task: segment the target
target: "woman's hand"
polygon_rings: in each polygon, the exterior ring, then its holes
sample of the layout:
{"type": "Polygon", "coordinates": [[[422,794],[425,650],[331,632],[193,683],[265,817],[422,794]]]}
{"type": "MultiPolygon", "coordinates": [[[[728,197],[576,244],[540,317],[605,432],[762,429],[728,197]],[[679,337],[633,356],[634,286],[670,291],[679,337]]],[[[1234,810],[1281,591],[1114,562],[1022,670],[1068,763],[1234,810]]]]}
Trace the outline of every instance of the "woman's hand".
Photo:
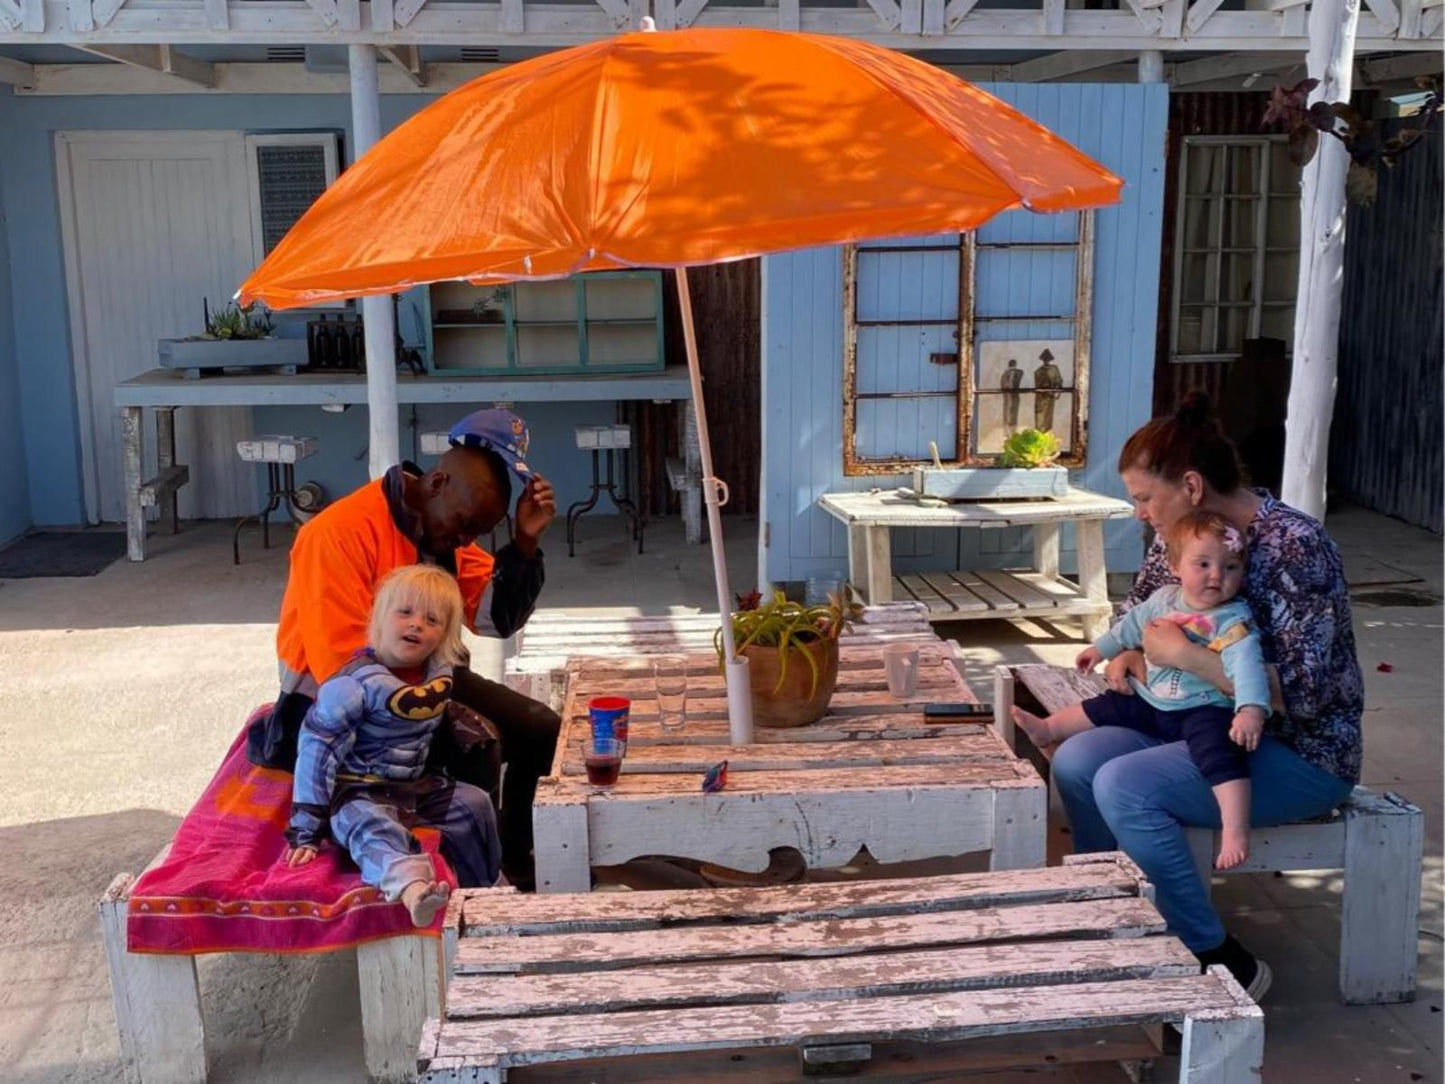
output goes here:
{"type": "Polygon", "coordinates": [[[1158,618],[1148,624],[1143,632],[1143,646],[1146,659],[1155,666],[1188,669],[1186,665],[1188,650],[1192,646],[1181,626],[1167,618],[1158,618]]]}
{"type": "Polygon", "coordinates": [[[1103,661],[1103,657],[1096,647],[1090,646],[1079,653],[1075,661],[1075,666],[1078,672],[1086,674],[1092,672],[1103,661]]]}
{"type": "Polygon", "coordinates": [[[1112,691],[1125,695],[1133,695],[1134,691],[1128,679],[1131,675],[1141,683],[1147,683],[1147,668],[1144,654],[1136,650],[1128,650],[1121,653],[1107,663],[1104,673],[1107,687],[1112,691]]]}
{"type": "Polygon", "coordinates": [[[1258,747],[1265,720],[1265,712],[1256,705],[1248,705],[1235,713],[1230,732],[1230,739],[1248,751],[1255,751],[1258,747]]]}
{"type": "Polygon", "coordinates": [[[318,850],[315,846],[304,846],[289,847],[282,859],[288,867],[298,867],[308,864],[317,857],[318,850]]]}

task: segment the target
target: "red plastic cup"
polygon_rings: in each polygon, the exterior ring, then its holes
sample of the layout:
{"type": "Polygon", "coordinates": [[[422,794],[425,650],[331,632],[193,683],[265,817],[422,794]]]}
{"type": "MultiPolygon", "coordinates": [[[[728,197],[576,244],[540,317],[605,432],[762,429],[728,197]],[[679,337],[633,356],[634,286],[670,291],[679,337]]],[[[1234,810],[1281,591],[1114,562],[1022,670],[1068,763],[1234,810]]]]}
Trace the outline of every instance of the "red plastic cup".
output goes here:
{"type": "Polygon", "coordinates": [[[588,708],[593,740],[615,739],[622,743],[624,752],[629,733],[630,699],[623,697],[610,696],[592,698],[588,704],[588,708]]]}

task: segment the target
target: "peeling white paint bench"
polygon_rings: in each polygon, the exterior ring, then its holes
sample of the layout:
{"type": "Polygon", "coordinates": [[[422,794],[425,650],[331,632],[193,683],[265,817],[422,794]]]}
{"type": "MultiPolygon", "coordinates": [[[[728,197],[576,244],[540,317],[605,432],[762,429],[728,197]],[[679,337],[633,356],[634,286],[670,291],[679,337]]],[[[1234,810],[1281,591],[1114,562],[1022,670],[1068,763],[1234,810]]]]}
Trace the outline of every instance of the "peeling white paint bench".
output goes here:
{"type": "MultiPolygon", "coordinates": [[[[516,653],[506,661],[506,685],[559,711],[565,696],[566,664],[574,656],[613,657],[712,650],[719,617],[708,613],[649,616],[599,616],[559,610],[541,610],[534,614],[516,635],[516,653]]],[[[937,641],[928,620],[928,609],[915,601],[865,607],[861,616],[841,637],[841,644],[883,643],[912,639],[937,641]]]]}
{"type": "MultiPolygon", "coordinates": [[[[99,901],[100,921],[120,1042],[124,1078],[127,1084],[202,1084],[209,1076],[196,956],[134,953],[127,948],[127,917],[131,890],[138,877],[124,872],[116,876],[99,901]]],[[[400,1084],[414,1079],[416,1042],[424,1020],[441,1012],[445,988],[446,932],[442,936],[399,936],[366,942],[356,947],[364,1053],[368,1076],[378,1084],[400,1084]]],[[[151,862],[147,870],[165,860],[169,844],[151,862]]],[[[495,894],[514,891],[496,888],[495,894]]]]}
{"type": "MultiPolygon", "coordinates": [[[[1347,1004],[1380,1004],[1413,1000],[1418,968],[1418,928],[1423,856],[1423,815],[1419,809],[1393,792],[1381,795],[1357,786],[1351,796],[1328,817],[1250,831],[1250,855],[1243,864],[1225,871],[1212,868],[1218,845],[1215,831],[1196,827],[1187,830],[1196,865],[1206,886],[1214,875],[1284,871],[1342,870],[1343,876],[1339,981],[1340,999],[1347,1004]]],[[[1016,703],[1028,710],[1048,714],[1104,691],[1103,678],[1045,665],[998,666],[995,671],[995,728],[1006,743],[1024,755],[1035,748],[1013,725],[1008,709],[1016,703]]],[[[1036,751],[1036,766],[1046,773],[1052,748],[1036,751]]]]}
{"type": "Polygon", "coordinates": [[[906,1060],[910,1079],[954,1079],[983,1069],[1153,1059],[1167,1024],[1184,1033],[1179,1079],[1194,1084],[1235,1084],[1260,1078],[1265,1025],[1261,1012],[1222,967],[1200,975],[1197,960],[1165,928],[1140,871],[1123,855],[1089,855],[1053,868],[915,879],[743,889],[534,896],[471,890],[458,894],[449,916],[456,948],[445,1011],[424,1026],[417,1068],[426,1084],[500,1084],[505,1080],[780,1079],[860,1070],[887,1075],[889,1064],[906,1060]]]}

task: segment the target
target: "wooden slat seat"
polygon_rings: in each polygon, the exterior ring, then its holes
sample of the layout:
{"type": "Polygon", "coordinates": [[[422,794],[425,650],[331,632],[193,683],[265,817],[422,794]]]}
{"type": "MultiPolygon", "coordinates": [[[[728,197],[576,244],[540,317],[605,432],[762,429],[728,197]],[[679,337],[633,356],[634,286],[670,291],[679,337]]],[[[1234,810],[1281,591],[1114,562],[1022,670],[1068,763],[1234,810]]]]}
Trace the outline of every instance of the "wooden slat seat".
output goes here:
{"type": "MultiPolygon", "coordinates": [[[[1249,854],[1242,864],[1227,870],[1214,870],[1213,860],[1218,851],[1217,831],[1205,828],[1187,828],[1191,850],[1205,885],[1216,875],[1284,871],[1343,870],[1339,986],[1341,999],[1348,1004],[1374,1004],[1413,1000],[1418,970],[1418,924],[1422,871],[1423,815],[1419,809],[1392,791],[1381,795],[1358,785],[1347,800],[1330,814],[1287,824],[1252,829],[1249,854]]],[[[995,728],[1000,737],[1047,775],[1054,748],[1036,749],[1023,732],[1015,729],[1008,710],[1015,704],[1045,715],[1105,691],[1104,679],[1096,674],[1082,675],[1070,669],[1037,664],[997,667],[995,673],[995,728]]]]}
{"type": "Polygon", "coordinates": [[[1091,855],[1054,868],[861,883],[809,884],[760,889],[527,897],[486,890],[461,892],[449,912],[449,937],[458,945],[444,1012],[424,1028],[418,1064],[422,1081],[744,1079],[779,1080],[906,1059],[915,1078],[945,1079],[968,1071],[1074,1062],[1149,1059],[1159,1052],[1164,1024],[1185,1032],[1180,1080],[1220,1084],[1258,1077],[1263,1053],[1263,1016],[1225,970],[1200,974],[1196,958],[1164,930],[1148,884],[1123,855],[1091,855]]]}

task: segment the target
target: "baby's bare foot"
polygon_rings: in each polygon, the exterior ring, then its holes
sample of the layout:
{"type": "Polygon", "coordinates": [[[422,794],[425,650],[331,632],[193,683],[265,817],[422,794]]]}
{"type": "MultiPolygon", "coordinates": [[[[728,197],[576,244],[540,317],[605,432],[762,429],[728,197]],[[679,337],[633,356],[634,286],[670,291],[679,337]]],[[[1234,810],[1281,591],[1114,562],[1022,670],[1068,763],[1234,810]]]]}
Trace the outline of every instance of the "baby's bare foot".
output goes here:
{"type": "Polygon", "coordinates": [[[415,927],[428,927],[435,917],[437,911],[446,905],[450,891],[449,885],[444,882],[419,880],[411,883],[402,891],[401,901],[407,908],[415,927]]]}
{"type": "Polygon", "coordinates": [[[1014,705],[1010,710],[1011,717],[1016,726],[1023,729],[1035,746],[1042,748],[1052,743],[1052,728],[1047,720],[1024,710],[1014,705]]]}
{"type": "Polygon", "coordinates": [[[1220,870],[1231,869],[1241,864],[1248,856],[1248,833],[1247,829],[1226,827],[1221,832],[1219,853],[1215,865],[1220,870]]]}

